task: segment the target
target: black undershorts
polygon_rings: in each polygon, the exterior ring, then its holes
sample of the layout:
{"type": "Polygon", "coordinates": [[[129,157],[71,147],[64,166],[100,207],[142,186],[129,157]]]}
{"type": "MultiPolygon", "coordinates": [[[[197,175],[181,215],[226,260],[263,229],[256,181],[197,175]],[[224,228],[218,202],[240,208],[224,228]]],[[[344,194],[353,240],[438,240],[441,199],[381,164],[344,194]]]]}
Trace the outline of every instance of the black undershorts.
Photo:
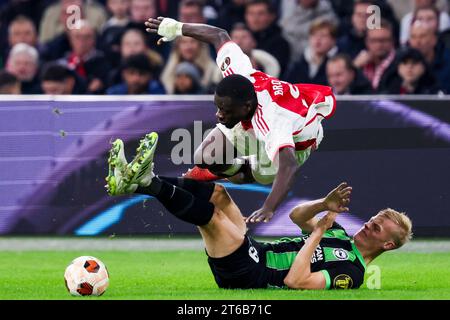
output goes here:
{"type": "Polygon", "coordinates": [[[208,257],[208,262],[216,282],[220,288],[235,289],[267,288],[267,274],[265,252],[266,251],[263,245],[255,240],[248,236],[245,236],[243,243],[238,249],[228,256],[221,258],[214,258],[208,257]]]}

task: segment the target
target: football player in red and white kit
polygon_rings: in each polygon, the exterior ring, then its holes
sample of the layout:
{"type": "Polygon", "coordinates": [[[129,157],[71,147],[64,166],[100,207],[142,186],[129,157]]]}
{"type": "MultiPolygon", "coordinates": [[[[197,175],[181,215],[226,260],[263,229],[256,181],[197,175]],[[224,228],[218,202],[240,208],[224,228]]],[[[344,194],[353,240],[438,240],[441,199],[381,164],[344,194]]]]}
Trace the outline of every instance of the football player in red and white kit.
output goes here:
{"type": "Polygon", "coordinates": [[[171,41],[180,36],[188,36],[213,45],[217,51],[217,63],[224,77],[216,89],[214,102],[218,109],[216,115],[219,122],[202,143],[193,156],[197,167],[189,172],[186,177],[205,180],[204,173],[205,169],[214,174],[211,179],[227,177],[230,181],[238,183],[254,181],[264,184],[273,183],[272,190],[261,208],[247,218],[248,222],[269,221],[277,208],[289,192],[299,168],[307,159],[312,151],[318,148],[323,136],[322,120],[331,117],[336,107],[336,101],[330,87],[306,84],[290,84],[253,69],[250,59],[230,37],[225,30],[205,24],[182,23],[170,18],[159,17],[155,19],[151,18],[146,22],[147,32],[156,33],[163,37],[157,43],[171,41]],[[241,156],[235,158],[235,151],[241,156]]]}

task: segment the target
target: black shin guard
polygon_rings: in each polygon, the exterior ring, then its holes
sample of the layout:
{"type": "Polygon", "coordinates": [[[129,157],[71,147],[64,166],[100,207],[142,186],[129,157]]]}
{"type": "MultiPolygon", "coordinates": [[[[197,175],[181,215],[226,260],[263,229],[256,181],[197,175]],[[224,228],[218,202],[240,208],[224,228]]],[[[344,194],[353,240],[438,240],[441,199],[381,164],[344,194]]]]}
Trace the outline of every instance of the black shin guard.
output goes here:
{"type": "Polygon", "coordinates": [[[198,197],[182,188],[176,186],[157,177],[154,177],[150,186],[148,187],[140,187],[135,191],[138,193],[150,195],[158,199],[168,211],[178,218],[186,222],[199,226],[206,225],[212,218],[214,211],[214,205],[207,200],[198,197]]]}

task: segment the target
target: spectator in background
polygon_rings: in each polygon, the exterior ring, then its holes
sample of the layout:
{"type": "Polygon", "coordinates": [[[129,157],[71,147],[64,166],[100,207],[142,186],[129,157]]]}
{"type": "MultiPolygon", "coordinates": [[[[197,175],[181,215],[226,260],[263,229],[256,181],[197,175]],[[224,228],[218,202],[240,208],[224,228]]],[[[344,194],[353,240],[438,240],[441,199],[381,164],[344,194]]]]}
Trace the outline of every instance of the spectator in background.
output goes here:
{"type": "MultiPolygon", "coordinates": [[[[146,22],[149,17],[158,17],[158,11],[157,0],[131,0],[130,15],[130,23],[126,26],[127,29],[131,28],[140,29],[146,36],[146,42],[148,47],[159,52],[162,56],[166,59],[170,51],[170,45],[162,46],[158,46],[156,45],[159,38],[158,34],[148,34],[145,30],[146,28],[144,23],[146,22]]],[[[118,39],[120,39],[120,35],[118,39]]]]}
{"type": "Polygon", "coordinates": [[[203,14],[204,2],[200,0],[182,0],[179,5],[178,21],[185,23],[205,23],[206,20],[203,14]]]}
{"type": "Polygon", "coordinates": [[[275,57],[270,54],[264,50],[256,49],[256,42],[250,30],[242,23],[237,23],[232,29],[230,34],[231,40],[238,44],[243,51],[250,59],[255,70],[260,70],[276,78],[279,78],[280,72],[280,65],[275,57]]]}
{"type": "Polygon", "coordinates": [[[0,71],[0,94],[17,94],[17,95],[21,94],[21,84],[17,77],[10,73],[6,71],[0,71]]]}
{"type": "Polygon", "coordinates": [[[162,68],[164,62],[162,56],[157,52],[149,48],[148,47],[145,41],[145,34],[139,29],[128,29],[123,35],[121,39],[120,52],[122,60],[123,59],[135,54],[143,53],[147,55],[152,65],[158,68],[162,68]]]}
{"type": "MultiPolygon", "coordinates": [[[[114,19],[114,15],[110,20],[113,19],[120,23],[113,23],[105,25],[98,39],[98,48],[104,52],[113,67],[119,67],[120,63],[120,42],[124,32],[128,29],[133,28],[142,30],[144,32],[143,24],[148,17],[157,15],[155,0],[113,0],[108,2],[108,7],[111,12],[116,12],[115,15],[118,19],[114,19]]],[[[149,36],[149,45],[152,40],[154,44],[157,38],[149,36]]]]}
{"type": "MultiPolygon", "coordinates": [[[[415,0],[386,0],[386,2],[388,2],[395,12],[397,19],[402,20],[404,16],[405,16],[409,13],[414,11],[415,4],[415,0]]],[[[448,13],[450,3],[446,0],[437,0],[436,2],[436,6],[438,7],[440,11],[447,11],[448,13]]]]}
{"type": "MultiPolygon", "coordinates": [[[[11,1],[7,1],[6,5],[0,7],[0,54],[4,54],[3,49],[8,47],[8,29],[11,22],[19,16],[23,16],[28,18],[32,20],[34,26],[39,26],[42,14],[46,8],[50,3],[54,2],[54,0],[42,0],[38,1],[34,0],[13,0],[11,1]]],[[[0,60],[0,67],[2,65],[0,60]]]]}
{"type": "Polygon", "coordinates": [[[179,1],[167,0],[156,0],[157,5],[157,9],[159,13],[160,16],[169,17],[176,17],[178,13],[179,5],[179,1]]]}
{"type": "Polygon", "coordinates": [[[281,73],[285,72],[286,69],[289,62],[291,50],[289,44],[283,36],[281,35],[282,31],[276,22],[277,18],[276,11],[270,0],[251,0],[246,4],[245,17],[245,21],[248,28],[252,32],[257,44],[257,48],[266,51],[275,57],[279,63],[281,68],[281,73]]]}
{"type": "Polygon", "coordinates": [[[19,43],[25,43],[36,48],[37,48],[37,31],[35,26],[32,20],[24,16],[18,16],[8,25],[8,48],[6,48],[5,57],[7,56],[8,50],[14,46],[19,43]]]}
{"type": "Polygon", "coordinates": [[[124,27],[130,22],[129,16],[130,4],[130,0],[107,0],[107,8],[111,16],[102,27],[102,31],[108,28],[113,27],[124,27]]]}
{"type": "Polygon", "coordinates": [[[107,8],[111,16],[102,28],[97,41],[97,47],[105,53],[111,66],[118,67],[120,63],[120,47],[119,40],[128,24],[130,23],[130,0],[107,0],[107,8]]]}
{"type": "MultiPolygon", "coordinates": [[[[78,28],[80,22],[70,19],[68,23],[60,24],[64,31],[55,36],[52,40],[42,43],[41,49],[40,51],[42,60],[48,62],[56,60],[63,58],[66,54],[72,50],[69,33],[70,34],[72,30],[78,28]]],[[[60,1],[61,6],[58,7],[63,11],[66,10],[63,8],[72,5],[76,5],[76,1],[68,0],[66,1],[60,1]]],[[[99,40],[99,48],[107,54],[108,59],[114,60],[114,56],[109,52],[105,51],[99,40]]],[[[94,19],[98,12],[94,10],[91,14],[91,20],[94,19]]],[[[82,8],[82,18],[84,13],[83,11],[90,7],[85,4],[82,8]]],[[[61,19],[67,19],[62,11],[61,13],[61,19]]],[[[92,26],[96,26],[99,22],[95,22],[95,24],[88,23],[92,26]]],[[[79,3],[83,3],[83,0],[79,0],[79,3]]],[[[115,27],[107,28],[108,30],[115,27]]],[[[104,27],[100,26],[100,30],[104,27]]]]}
{"type": "Polygon", "coordinates": [[[122,74],[123,82],[107,89],[107,94],[113,95],[140,94],[165,94],[164,88],[154,75],[154,70],[151,65],[148,58],[144,53],[130,56],[123,61],[121,71],[122,69],[122,74]]]}
{"type": "MultiPolygon", "coordinates": [[[[141,54],[147,55],[149,60],[155,71],[155,75],[158,77],[164,65],[164,61],[161,55],[156,51],[148,48],[147,44],[145,40],[145,34],[139,29],[129,29],[123,33],[120,43],[120,62],[132,55],[141,54]]],[[[108,82],[110,86],[119,83],[121,80],[121,72],[120,66],[110,71],[108,82]]]]}
{"type": "Polygon", "coordinates": [[[365,49],[365,36],[367,29],[367,20],[369,16],[367,12],[369,6],[373,5],[373,1],[369,0],[361,0],[354,3],[353,8],[353,12],[351,16],[351,25],[346,28],[343,28],[343,34],[339,38],[337,42],[338,47],[340,52],[344,52],[354,58],[363,50],[365,49]]]}
{"type": "Polygon", "coordinates": [[[284,38],[288,40],[293,54],[290,57],[292,62],[295,62],[299,60],[308,44],[310,26],[313,20],[319,17],[332,21],[339,21],[333,12],[333,8],[328,0],[281,0],[281,15],[279,25],[281,26],[284,38]]]}
{"type": "Polygon", "coordinates": [[[178,37],[175,41],[170,55],[161,75],[161,80],[169,94],[174,93],[175,71],[177,65],[181,62],[189,62],[195,65],[201,72],[202,77],[201,84],[207,92],[210,92],[215,85],[222,79],[221,73],[216,64],[210,56],[208,45],[197,40],[191,37],[178,37]]]}
{"type": "Polygon", "coordinates": [[[88,21],[94,28],[99,33],[107,20],[107,15],[105,10],[102,5],[99,4],[94,1],[72,0],[61,0],[46,9],[42,18],[40,27],[39,38],[40,43],[46,43],[65,32],[68,23],[74,23],[76,22],[73,16],[74,11],[69,10],[71,6],[77,6],[81,11],[81,18],[88,21]]]}
{"type": "Polygon", "coordinates": [[[431,25],[416,21],[412,27],[409,42],[409,46],[420,51],[431,68],[437,79],[439,84],[446,92],[450,92],[450,50],[441,42],[440,42],[435,30],[431,25]]]}
{"type": "MultiPolygon", "coordinates": [[[[399,41],[400,25],[395,12],[392,7],[388,0],[372,0],[374,5],[378,7],[380,9],[381,17],[390,23],[392,28],[393,32],[394,43],[397,48],[399,44],[399,41]]],[[[372,16],[374,13],[374,11],[371,11],[372,16]]]]}
{"type": "Polygon", "coordinates": [[[371,84],[364,76],[361,71],[354,66],[351,57],[345,54],[338,54],[328,60],[326,69],[328,84],[332,87],[335,94],[341,95],[348,94],[353,95],[372,94],[373,92],[371,84]]]}
{"type": "Polygon", "coordinates": [[[63,58],[67,52],[71,51],[71,47],[69,39],[69,33],[70,31],[67,27],[65,32],[57,36],[52,40],[46,43],[41,45],[40,49],[41,59],[43,61],[48,62],[63,58]]]}
{"type": "Polygon", "coordinates": [[[443,28],[443,26],[440,26],[440,14],[439,10],[435,7],[431,6],[427,7],[425,7],[417,9],[414,13],[414,16],[412,21],[413,25],[416,21],[418,21],[422,23],[427,24],[437,33],[441,31],[447,30],[450,25],[450,24],[443,28]],[[442,28],[442,30],[439,29],[442,28]]]}
{"type": "Polygon", "coordinates": [[[39,55],[37,50],[33,47],[24,43],[19,43],[14,46],[9,53],[6,65],[6,70],[17,78],[21,83],[21,90],[23,94],[34,94],[39,93],[39,81],[37,76],[39,67],[39,55]]]}
{"type": "Polygon", "coordinates": [[[201,75],[199,70],[194,64],[187,62],[182,62],[176,66],[175,73],[174,94],[203,94],[204,91],[200,83],[201,79],[201,75]]]}
{"type": "Polygon", "coordinates": [[[77,76],[74,72],[64,65],[56,63],[51,63],[44,67],[43,71],[41,75],[41,89],[44,94],[53,95],[81,94],[85,94],[86,90],[85,84],[83,80],[77,76]]]}
{"type": "MultiPolygon", "coordinates": [[[[414,16],[417,16],[417,11],[424,8],[436,7],[436,0],[415,0],[415,11],[409,13],[404,16],[401,22],[400,37],[400,43],[405,45],[410,36],[411,27],[414,22],[414,16]]],[[[444,31],[450,27],[450,18],[447,12],[443,11],[439,13],[438,21],[439,31],[444,31]]],[[[424,13],[424,18],[431,13],[424,13]]]]}
{"type": "Polygon", "coordinates": [[[76,27],[69,31],[69,39],[71,50],[65,58],[64,60],[70,69],[75,71],[76,74],[86,81],[87,85],[87,92],[90,93],[96,94],[104,92],[108,74],[110,67],[102,51],[96,50],[96,33],[94,28],[85,20],[79,20],[76,27]]]}
{"type": "Polygon", "coordinates": [[[232,0],[223,4],[218,13],[217,26],[231,32],[233,26],[237,23],[244,22],[245,18],[244,19],[245,13],[245,5],[248,0],[232,0]]]}
{"type": "Polygon", "coordinates": [[[8,26],[12,20],[19,16],[24,16],[30,18],[35,26],[39,25],[42,15],[45,10],[49,4],[51,4],[56,0],[42,0],[38,1],[34,0],[7,0],[4,6],[0,6],[0,20],[1,28],[8,26]]]}
{"type": "Polygon", "coordinates": [[[350,21],[353,11],[355,2],[359,2],[359,0],[330,0],[333,10],[336,16],[339,17],[340,22],[346,21],[350,21]]]}
{"type": "Polygon", "coordinates": [[[440,39],[445,46],[446,48],[450,49],[450,30],[447,30],[440,34],[440,39]]]}
{"type": "Polygon", "coordinates": [[[379,93],[390,94],[435,94],[442,92],[423,55],[416,49],[406,47],[400,51],[399,51],[397,59],[396,66],[391,75],[388,76],[383,86],[379,89],[379,93]]]}
{"type": "Polygon", "coordinates": [[[144,24],[147,19],[151,17],[157,17],[158,13],[157,6],[155,0],[131,0],[130,9],[130,13],[131,21],[137,24],[144,24]]]}
{"type": "Polygon", "coordinates": [[[155,34],[146,34],[144,22],[150,17],[158,17],[158,0],[130,0],[129,17],[129,23],[124,26],[112,26],[105,29],[99,37],[98,46],[106,55],[111,65],[115,68],[119,68],[121,63],[121,54],[122,40],[124,33],[131,29],[139,30],[147,36],[144,37],[147,48],[157,52],[161,56],[165,59],[169,55],[170,49],[170,45],[157,46],[156,44],[159,36],[155,34]]]}
{"type": "MultiPolygon", "coordinates": [[[[386,1],[392,8],[395,13],[396,18],[401,21],[401,20],[405,15],[414,10],[414,0],[386,0],[386,1]]],[[[446,1],[448,0],[444,0],[442,1],[446,1]]]]}
{"type": "Polygon", "coordinates": [[[336,45],[337,31],[337,27],[333,22],[319,18],[312,22],[309,33],[309,43],[301,57],[300,60],[291,65],[283,78],[286,81],[292,83],[306,83],[326,85],[327,83],[326,68],[327,60],[337,54],[338,50],[336,45]]]}
{"type": "Polygon", "coordinates": [[[365,41],[367,49],[360,52],[360,53],[354,60],[355,67],[362,69],[363,73],[371,83],[374,90],[377,90],[383,79],[383,76],[391,65],[395,58],[396,51],[395,50],[393,29],[391,24],[387,21],[382,19],[379,30],[378,28],[367,30],[365,41]]]}

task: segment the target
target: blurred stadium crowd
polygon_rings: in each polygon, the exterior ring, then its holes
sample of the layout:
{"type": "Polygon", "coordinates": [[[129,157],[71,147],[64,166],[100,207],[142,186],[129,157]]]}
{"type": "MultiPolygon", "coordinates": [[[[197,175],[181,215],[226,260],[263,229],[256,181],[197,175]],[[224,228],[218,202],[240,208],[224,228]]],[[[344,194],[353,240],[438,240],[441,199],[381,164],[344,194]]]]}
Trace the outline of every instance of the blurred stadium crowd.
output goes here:
{"type": "Polygon", "coordinates": [[[255,68],[286,81],[294,83],[312,83],[332,86],[336,94],[433,94],[450,93],[450,1],[446,0],[183,0],[40,0],[0,0],[0,94],[210,94],[222,76],[215,62],[214,48],[188,37],[181,37],[172,43],[156,45],[159,36],[146,33],[144,23],[150,17],[164,16],[191,23],[208,23],[228,30],[233,40],[250,56],[255,68]],[[377,5],[381,12],[378,29],[368,27],[367,19],[374,19],[371,5],[377,5]],[[81,19],[73,20],[78,12],[81,19]]]}

